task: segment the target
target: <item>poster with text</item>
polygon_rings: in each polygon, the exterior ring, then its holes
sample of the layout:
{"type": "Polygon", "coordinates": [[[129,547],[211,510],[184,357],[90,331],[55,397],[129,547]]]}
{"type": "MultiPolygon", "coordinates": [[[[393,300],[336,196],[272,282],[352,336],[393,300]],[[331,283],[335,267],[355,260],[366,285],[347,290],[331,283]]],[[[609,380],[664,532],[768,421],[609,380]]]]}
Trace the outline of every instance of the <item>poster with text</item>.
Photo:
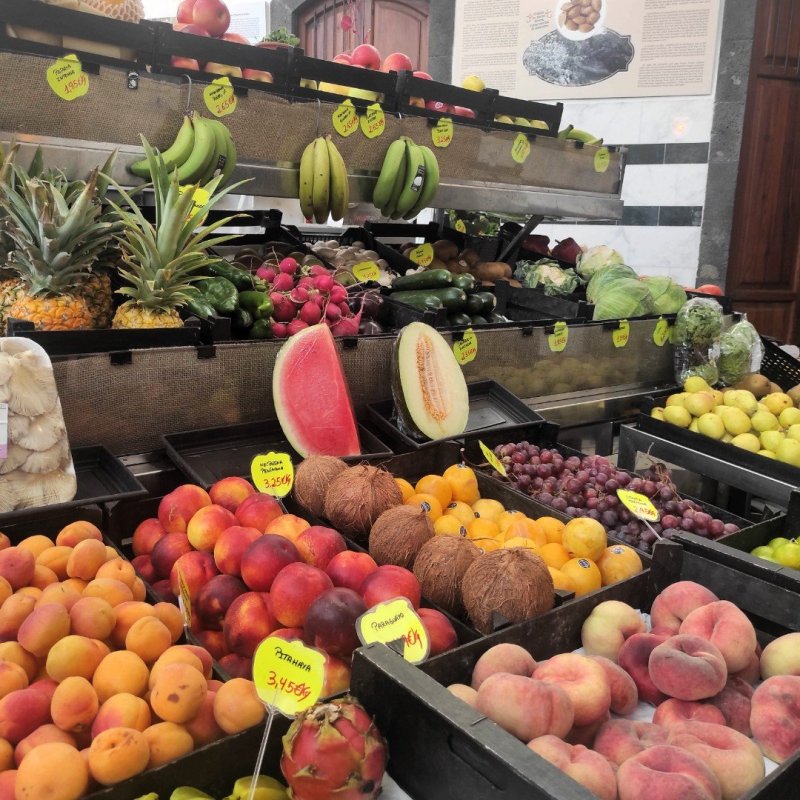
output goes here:
{"type": "Polygon", "coordinates": [[[453,69],[453,83],[460,83],[464,76],[474,74],[505,95],[532,100],[561,100],[709,94],[712,90],[721,0],[457,0],[453,69]]]}

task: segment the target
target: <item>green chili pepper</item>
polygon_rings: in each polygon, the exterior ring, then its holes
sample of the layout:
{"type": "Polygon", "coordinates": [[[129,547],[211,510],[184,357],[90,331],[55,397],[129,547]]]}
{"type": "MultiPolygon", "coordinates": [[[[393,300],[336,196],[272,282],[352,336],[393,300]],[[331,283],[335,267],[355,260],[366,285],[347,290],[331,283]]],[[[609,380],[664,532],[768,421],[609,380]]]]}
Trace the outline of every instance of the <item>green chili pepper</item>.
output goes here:
{"type": "Polygon", "coordinates": [[[255,277],[251,273],[240,268],[223,259],[219,259],[210,263],[208,267],[209,271],[215,276],[224,278],[233,283],[238,291],[245,291],[254,288],[255,282],[255,277]]]}
{"type": "Polygon", "coordinates": [[[264,319],[260,319],[255,321],[248,334],[248,338],[253,339],[269,339],[273,338],[272,326],[271,321],[264,319]]]}
{"type": "Polygon", "coordinates": [[[233,312],[232,317],[232,328],[238,333],[243,334],[248,332],[254,322],[253,316],[245,309],[240,307],[233,312]]]}
{"type": "Polygon", "coordinates": [[[191,313],[201,319],[209,319],[215,316],[215,309],[199,292],[195,292],[186,302],[186,306],[191,313]]]}
{"type": "Polygon", "coordinates": [[[233,313],[238,306],[238,293],[234,284],[226,278],[220,277],[214,277],[198,282],[197,286],[200,292],[208,303],[210,303],[218,314],[228,315],[233,313]]]}
{"type": "Polygon", "coordinates": [[[250,312],[256,320],[269,318],[273,311],[274,305],[267,292],[255,291],[240,292],[238,297],[240,306],[250,312]]]}

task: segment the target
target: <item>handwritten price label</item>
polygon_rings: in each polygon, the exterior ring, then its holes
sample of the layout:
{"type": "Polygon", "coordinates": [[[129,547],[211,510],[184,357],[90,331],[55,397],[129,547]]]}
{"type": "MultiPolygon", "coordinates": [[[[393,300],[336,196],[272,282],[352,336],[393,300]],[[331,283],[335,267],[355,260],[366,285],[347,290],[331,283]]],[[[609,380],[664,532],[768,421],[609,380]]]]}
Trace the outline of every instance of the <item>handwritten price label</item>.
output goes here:
{"type": "Polygon", "coordinates": [[[360,119],[360,125],[362,132],[366,138],[373,139],[382,135],[385,129],[385,115],[380,105],[376,103],[367,107],[366,112],[360,119]]]}
{"type": "Polygon", "coordinates": [[[289,455],[285,453],[277,453],[272,451],[265,455],[258,455],[251,461],[251,476],[254,484],[259,492],[268,494],[272,496],[281,498],[287,495],[291,490],[294,478],[294,469],[289,455]]]}
{"type": "Polygon", "coordinates": [[[670,336],[670,326],[667,320],[662,317],[657,322],[653,334],[653,341],[658,347],[662,347],[668,340],[670,336]]]}
{"type": "Polygon", "coordinates": [[[225,76],[216,79],[204,89],[204,101],[206,106],[211,114],[217,117],[223,117],[232,114],[236,110],[238,101],[229,78],[225,76]]]}
{"type": "Polygon", "coordinates": [[[321,695],[324,681],[325,656],[320,650],[308,647],[299,641],[288,641],[271,635],[261,643],[256,650],[253,661],[253,678],[257,693],[264,704],[270,706],[285,716],[291,717],[315,704],[321,695]]]}
{"type": "Polygon", "coordinates": [[[185,628],[190,629],[192,620],[191,615],[191,599],[188,585],[182,570],[178,569],[179,596],[178,597],[179,607],[182,615],[185,628]]]}
{"type": "Polygon", "coordinates": [[[196,187],[186,185],[179,187],[179,194],[182,195],[190,191],[194,190],[192,201],[192,206],[187,217],[190,219],[197,215],[203,209],[210,199],[210,193],[202,187],[196,187]]]}
{"type": "Polygon", "coordinates": [[[419,664],[428,657],[430,650],[430,641],[425,627],[408,599],[400,597],[377,604],[356,620],[356,628],[359,638],[364,645],[378,642],[386,644],[397,652],[402,654],[404,659],[413,664],[419,664]]]}
{"type": "Polygon", "coordinates": [[[54,93],[60,98],[67,101],[71,101],[86,95],[89,89],[89,76],[82,70],[81,63],[75,54],[69,54],[57,60],[53,65],[48,68],[46,75],[48,84],[54,93]]]}
{"type": "Polygon", "coordinates": [[[445,148],[449,146],[453,139],[453,124],[452,119],[443,116],[432,129],[432,141],[435,147],[440,148],[445,148]]]}
{"type": "Polygon", "coordinates": [[[622,348],[626,346],[629,339],[629,322],[626,320],[621,320],[618,327],[612,331],[612,342],[615,348],[622,348]]]}
{"type": "Polygon", "coordinates": [[[600,147],[595,154],[594,159],[594,170],[598,173],[604,173],[608,170],[610,163],[610,153],[607,147],[600,147]]]}
{"type": "Polygon", "coordinates": [[[453,352],[458,363],[463,366],[473,361],[477,357],[478,344],[475,332],[469,327],[464,333],[462,339],[454,342],[453,347],[453,352]]]}
{"type": "Polygon", "coordinates": [[[461,233],[466,233],[466,226],[463,220],[457,218],[455,225],[455,230],[461,233]]]}
{"type": "Polygon", "coordinates": [[[347,137],[355,133],[359,126],[359,118],[352,103],[348,98],[333,112],[332,123],[335,131],[342,137],[347,137]]]}
{"type": "Polygon", "coordinates": [[[519,164],[524,164],[530,154],[531,148],[530,142],[527,136],[520,132],[516,137],[512,146],[511,152],[511,156],[514,161],[519,164]]]}
{"type": "Polygon", "coordinates": [[[653,522],[659,520],[659,513],[653,504],[645,495],[624,489],[617,489],[617,495],[622,503],[632,514],[640,519],[647,520],[653,522]]]}
{"type": "Polygon", "coordinates": [[[569,335],[569,330],[566,321],[560,321],[555,323],[553,333],[548,335],[548,343],[549,349],[553,352],[561,352],[566,349],[569,335]]]}
{"type": "Polygon", "coordinates": [[[415,247],[408,255],[410,260],[419,266],[425,267],[431,264],[434,257],[434,252],[433,247],[429,242],[415,247]]]}
{"type": "Polygon", "coordinates": [[[507,477],[507,472],[505,467],[491,449],[482,442],[478,441],[479,447],[482,453],[492,468],[504,477],[507,477]]]}
{"type": "Polygon", "coordinates": [[[367,261],[369,262],[363,262],[353,267],[353,274],[356,279],[361,282],[368,281],[377,281],[380,276],[380,269],[375,262],[367,261]]]}

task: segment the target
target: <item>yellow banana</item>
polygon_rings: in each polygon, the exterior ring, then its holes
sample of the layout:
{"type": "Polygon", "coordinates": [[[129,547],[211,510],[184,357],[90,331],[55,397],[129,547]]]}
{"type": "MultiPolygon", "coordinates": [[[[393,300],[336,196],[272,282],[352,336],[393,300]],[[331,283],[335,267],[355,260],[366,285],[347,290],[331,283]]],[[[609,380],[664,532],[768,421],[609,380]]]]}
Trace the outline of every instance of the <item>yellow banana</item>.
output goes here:
{"type": "Polygon", "coordinates": [[[388,201],[380,210],[383,217],[391,217],[395,210],[399,196],[405,184],[405,176],[407,163],[408,159],[406,142],[403,140],[403,147],[400,159],[395,169],[395,173],[393,177],[393,184],[390,197],[388,201]]]}
{"type": "Polygon", "coordinates": [[[349,201],[349,190],[347,170],[344,160],[332,140],[330,136],[326,136],[326,143],[328,151],[330,167],[330,204],[331,214],[334,220],[342,220],[347,210],[349,201]]]}
{"type": "Polygon", "coordinates": [[[419,146],[423,156],[425,171],[425,176],[423,186],[415,205],[403,216],[407,219],[413,219],[423,210],[428,207],[435,197],[439,183],[439,169],[438,162],[434,153],[428,146],[419,146]]]}
{"type": "MultiPolygon", "coordinates": [[[[192,152],[194,144],[195,135],[191,117],[189,115],[185,115],[180,129],[172,145],[161,154],[167,168],[170,172],[181,165],[188,159],[192,152]]],[[[130,165],[128,168],[131,173],[141,178],[150,178],[149,166],[146,158],[130,165]]]]}
{"type": "Polygon", "coordinates": [[[401,163],[404,163],[406,147],[403,136],[392,143],[387,150],[379,177],[376,182],[373,194],[373,205],[377,208],[383,208],[388,204],[394,188],[397,171],[401,163]]]}
{"type": "Polygon", "coordinates": [[[192,152],[188,159],[177,169],[179,184],[195,184],[204,176],[216,153],[216,138],[213,127],[209,123],[209,121],[197,115],[194,119],[194,143],[192,152]]]}
{"type": "Polygon", "coordinates": [[[330,208],[330,161],[326,141],[322,136],[314,141],[313,166],[313,197],[314,219],[319,224],[323,223],[328,219],[330,208]]]}
{"type": "Polygon", "coordinates": [[[398,218],[407,214],[417,202],[425,180],[425,171],[424,158],[420,147],[409,139],[407,143],[407,160],[404,184],[397,201],[392,218],[398,218]]]}
{"type": "Polygon", "coordinates": [[[313,198],[314,156],[315,143],[313,140],[305,149],[301,157],[299,175],[299,200],[301,211],[305,219],[311,219],[314,214],[313,198]]]}

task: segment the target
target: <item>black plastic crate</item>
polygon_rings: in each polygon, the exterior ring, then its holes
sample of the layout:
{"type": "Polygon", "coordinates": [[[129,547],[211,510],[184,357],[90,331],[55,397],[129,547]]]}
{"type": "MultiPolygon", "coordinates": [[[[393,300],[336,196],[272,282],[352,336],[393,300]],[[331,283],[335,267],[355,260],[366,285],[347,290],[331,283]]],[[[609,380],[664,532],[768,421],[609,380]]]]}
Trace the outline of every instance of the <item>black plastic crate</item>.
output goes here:
{"type": "Polygon", "coordinates": [[[764,350],[760,373],[764,375],[771,381],[778,384],[785,392],[800,384],[800,361],[782,350],[777,343],[767,337],[761,337],[764,350]]]}
{"type": "MultiPolygon", "coordinates": [[[[495,432],[504,431],[510,436],[525,438],[529,432],[541,427],[544,421],[540,415],[502,385],[491,379],[469,383],[470,412],[466,430],[463,434],[450,438],[463,442],[475,441],[495,432]]],[[[368,405],[368,417],[397,453],[427,448],[445,441],[444,439],[419,441],[399,430],[393,399],[368,405]]]]}
{"type": "Polygon", "coordinates": [[[494,285],[499,304],[501,296],[506,304],[506,316],[529,318],[528,314],[540,315],[545,318],[581,321],[588,321],[592,319],[594,306],[586,301],[585,295],[550,296],[536,289],[513,287],[506,281],[499,281],[494,285]]]}
{"type": "Polygon", "coordinates": [[[79,506],[36,509],[25,515],[20,514],[16,519],[8,522],[2,522],[2,533],[7,534],[13,546],[31,535],[39,534],[47,536],[55,540],[56,536],[65,526],[78,521],[85,521],[94,525],[104,532],[104,512],[101,507],[89,504],[79,506]]]}

